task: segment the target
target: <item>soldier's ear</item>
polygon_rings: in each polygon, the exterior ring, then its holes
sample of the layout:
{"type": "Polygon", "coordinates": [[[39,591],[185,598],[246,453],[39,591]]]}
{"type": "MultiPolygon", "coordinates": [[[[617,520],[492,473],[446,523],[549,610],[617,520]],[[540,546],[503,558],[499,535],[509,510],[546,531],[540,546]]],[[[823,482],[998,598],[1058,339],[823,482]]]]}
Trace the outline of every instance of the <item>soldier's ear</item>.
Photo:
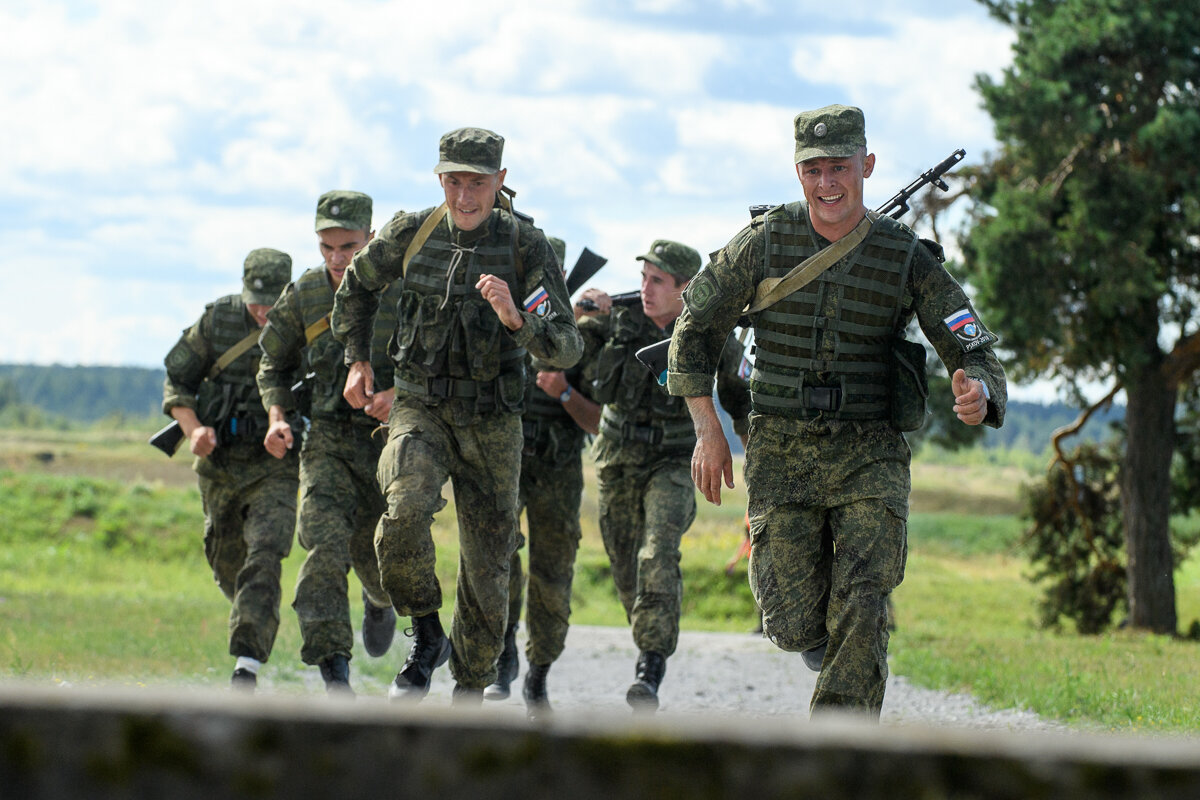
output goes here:
{"type": "Polygon", "coordinates": [[[870,177],[873,171],[875,165],[876,157],[874,153],[869,153],[864,157],[863,176],[865,178],[870,177]]]}

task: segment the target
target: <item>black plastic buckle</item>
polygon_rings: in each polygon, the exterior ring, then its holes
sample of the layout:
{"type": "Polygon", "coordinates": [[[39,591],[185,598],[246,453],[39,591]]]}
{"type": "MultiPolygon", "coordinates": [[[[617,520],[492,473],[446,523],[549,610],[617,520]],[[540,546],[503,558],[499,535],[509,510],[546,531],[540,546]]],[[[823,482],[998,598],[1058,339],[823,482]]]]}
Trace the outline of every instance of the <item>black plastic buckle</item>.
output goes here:
{"type": "Polygon", "coordinates": [[[840,388],[834,387],[804,387],[804,404],[806,408],[823,411],[836,411],[840,409],[842,401],[842,392],[840,388]]]}
{"type": "Polygon", "coordinates": [[[451,379],[443,376],[434,376],[426,378],[426,393],[431,397],[438,399],[445,399],[450,396],[451,386],[451,379]]]}

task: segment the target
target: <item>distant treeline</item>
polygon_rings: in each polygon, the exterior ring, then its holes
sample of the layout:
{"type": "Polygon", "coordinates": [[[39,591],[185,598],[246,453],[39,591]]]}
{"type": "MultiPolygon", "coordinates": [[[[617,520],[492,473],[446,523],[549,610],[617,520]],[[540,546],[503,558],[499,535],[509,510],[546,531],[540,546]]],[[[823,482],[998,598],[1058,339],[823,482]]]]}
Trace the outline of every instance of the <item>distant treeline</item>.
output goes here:
{"type": "MultiPolygon", "coordinates": [[[[137,419],[160,416],[164,370],[160,368],[101,366],[26,365],[0,364],[0,409],[15,403],[33,407],[48,415],[84,423],[120,416],[137,419]]],[[[1044,451],[1054,430],[1072,422],[1079,414],[1078,410],[1062,404],[1043,405],[1038,403],[1010,402],[1004,427],[999,430],[988,430],[983,438],[983,446],[1027,450],[1037,453],[1044,451]]],[[[1111,422],[1123,420],[1124,407],[1115,406],[1092,417],[1078,438],[1099,440],[1111,434],[1111,422]]]]}

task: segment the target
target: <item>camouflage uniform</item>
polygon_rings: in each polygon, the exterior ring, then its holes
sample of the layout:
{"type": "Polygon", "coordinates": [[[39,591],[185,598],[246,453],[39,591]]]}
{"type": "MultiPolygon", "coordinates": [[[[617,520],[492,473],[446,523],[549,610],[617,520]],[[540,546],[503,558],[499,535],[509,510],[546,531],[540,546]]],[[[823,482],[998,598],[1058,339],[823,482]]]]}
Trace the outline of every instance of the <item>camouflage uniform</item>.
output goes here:
{"type": "MultiPolygon", "coordinates": [[[[670,337],[672,329],[662,330],[644,314],[641,304],[614,308],[610,315],[584,318],[579,324],[585,343],[585,362],[592,365],[595,376],[594,398],[604,404],[594,452],[598,469],[600,527],[618,593],[632,626],[633,639],[639,650],[671,656],[677,644],[683,587],[680,566],[680,540],[695,518],[696,508],[690,470],[691,453],[696,441],[690,414],[683,399],[670,396],[645,366],[633,358],[637,350],[670,337]]],[[[720,402],[735,420],[735,431],[744,432],[750,397],[737,371],[742,357],[741,346],[729,336],[718,365],[707,374],[707,391],[712,392],[714,373],[720,402]]],[[[664,271],[688,278],[699,265],[699,256],[690,248],[685,248],[695,260],[690,272],[673,272],[670,262],[655,261],[664,271]]],[[[654,250],[684,248],[680,244],[658,241],[643,259],[655,259],[654,250]]]]}
{"type": "MultiPolygon", "coordinates": [[[[425,618],[443,605],[431,532],[432,516],[445,505],[440,489],[451,479],[459,525],[460,555],[455,613],[451,631],[451,671],[461,688],[480,690],[494,680],[506,624],[509,566],[518,530],[516,513],[520,462],[526,350],[555,368],[566,368],[579,359],[580,343],[558,262],[541,231],[498,207],[473,231],[458,230],[449,215],[428,230],[428,237],[405,268],[406,251],[425,222],[445,208],[397,214],[355,258],[336,296],[333,320],[335,335],[345,344],[347,364],[378,357],[370,335],[383,287],[392,282],[402,290],[399,321],[389,351],[395,362],[396,399],[389,420],[389,438],[379,462],[379,479],[388,503],[375,538],[384,587],[399,614],[425,618]],[[474,286],[484,273],[505,279],[524,322],[519,330],[510,332],[474,286]]],[[[462,129],[487,138],[481,146],[498,169],[502,139],[489,131],[462,129]]]]}
{"type": "MultiPolygon", "coordinates": [[[[297,536],[307,555],[297,577],[294,602],[303,642],[300,656],[306,664],[319,664],[333,656],[351,658],[354,639],[348,594],[348,571],[352,567],[373,605],[384,608],[391,604],[381,585],[373,541],[376,524],[385,507],[375,470],[385,440],[377,420],[350,406],[341,395],[347,376],[342,347],[321,322],[333,308],[334,294],[325,265],[309,269],[285,289],[269,316],[261,340],[264,353],[258,377],[264,408],[279,404],[291,415],[298,405],[286,377],[305,363],[311,374],[311,423],[300,452],[301,497],[297,536]],[[309,341],[305,331],[314,324],[322,331],[309,341]]],[[[374,331],[375,369],[385,387],[391,381],[392,366],[384,351],[394,325],[398,290],[384,291],[385,311],[374,331]]],[[[362,229],[361,214],[344,197],[355,196],[343,191],[339,213],[344,218],[341,228],[362,229]]],[[[369,198],[364,201],[367,228],[370,218],[369,198]]],[[[317,214],[330,214],[324,199],[317,214]]]]}
{"type": "MultiPolygon", "coordinates": [[[[229,621],[229,653],[266,662],[271,652],[279,624],[281,562],[290,552],[295,524],[298,459],[293,455],[279,461],[266,452],[261,443],[268,424],[254,380],[261,352],[256,344],[214,376],[211,372],[221,355],[259,328],[245,307],[247,302],[269,306],[290,275],[291,258],[276,250],[261,249],[251,252],[245,262],[245,289],[242,295],[227,295],[208,305],[200,319],[187,330],[165,358],[164,413],[181,406],[195,409],[202,423],[217,429],[218,447],[207,457],[194,460],[205,513],[204,551],[218,585],[232,604],[229,621]]],[[[285,376],[289,383],[297,378],[294,371],[285,376]]]]}
{"type": "MultiPolygon", "coordinates": [[[[887,684],[887,600],[904,576],[911,454],[902,432],[919,426],[924,410],[924,352],[906,359],[902,334],[914,315],[947,368],[983,382],[989,398],[984,424],[999,427],[1005,410],[1006,380],[991,346],[997,339],[980,324],[964,292],[945,270],[940,259],[904,225],[882,216],[858,247],[800,290],[754,315],[756,359],[750,382],[753,409],[745,464],[752,542],[750,583],[763,612],[765,633],[782,649],[804,651],[827,647],[811,705],[856,708],[878,717],[887,684]]],[[[668,386],[675,395],[702,395],[719,346],[765,278],[778,277],[828,243],[813,230],[804,202],[777,207],[752,222],[716,254],[689,287],[671,351],[668,386]]],[[[861,137],[861,111],[837,106],[797,115],[797,162],[816,157],[801,149],[824,137],[835,146],[847,128],[861,137]]],[[[847,157],[854,149],[831,153],[847,157]]]]}

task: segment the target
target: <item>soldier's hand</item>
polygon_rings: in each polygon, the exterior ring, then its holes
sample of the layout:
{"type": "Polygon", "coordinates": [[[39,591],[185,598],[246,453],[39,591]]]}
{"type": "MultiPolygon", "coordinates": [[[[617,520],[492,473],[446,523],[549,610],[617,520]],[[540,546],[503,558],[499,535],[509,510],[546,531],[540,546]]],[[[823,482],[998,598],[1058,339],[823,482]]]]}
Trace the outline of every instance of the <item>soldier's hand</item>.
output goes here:
{"type": "Polygon", "coordinates": [[[511,332],[523,328],[524,321],[513,300],[507,282],[496,276],[488,274],[483,274],[475,287],[480,290],[482,296],[491,306],[501,321],[511,332]]]}
{"type": "Polygon", "coordinates": [[[392,388],[375,394],[363,409],[366,414],[376,420],[385,423],[388,421],[395,394],[395,389],[392,388]]]}
{"type": "Polygon", "coordinates": [[[264,447],[272,456],[281,460],[294,445],[294,439],[291,425],[286,419],[276,420],[271,423],[263,442],[264,447]]]}
{"type": "Polygon", "coordinates": [[[968,377],[963,369],[957,369],[952,377],[952,390],[955,396],[955,404],[953,409],[959,419],[968,425],[974,426],[982,423],[987,413],[987,401],[982,382],[968,377]]]}
{"type": "Polygon", "coordinates": [[[201,457],[207,457],[214,451],[217,446],[217,442],[215,429],[209,426],[199,426],[194,428],[189,438],[190,450],[192,454],[201,457]]]}
{"type": "Polygon", "coordinates": [[[568,383],[562,371],[539,371],[536,378],[536,384],[543,392],[557,399],[567,388],[568,383]]]}
{"type": "Polygon", "coordinates": [[[611,297],[605,291],[595,288],[587,288],[580,296],[573,308],[576,320],[583,316],[604,315],[611,313],[612,305],[611,297]],[[590,303],[581,305],[585,299],[590,303]]]}
{"type": "Polygon", "coordinates": [[[374,394],[373,377],[373,369],[370,363],[366,361],[356,361],[350,367],[349,372],[343,392],[343,396],[352,407],[358,409],[364,408],[374,394]]]}
{"type": "Polygon", "coordinates": [[[718,417],[711,397],[687,397],[687,403],[694,422],[697,439],[691,462],[691,477],[696,486],[709,502],[719,506],[721,502],[722,483],[730,489],[734,488],[732,454],[718,417]]]}

